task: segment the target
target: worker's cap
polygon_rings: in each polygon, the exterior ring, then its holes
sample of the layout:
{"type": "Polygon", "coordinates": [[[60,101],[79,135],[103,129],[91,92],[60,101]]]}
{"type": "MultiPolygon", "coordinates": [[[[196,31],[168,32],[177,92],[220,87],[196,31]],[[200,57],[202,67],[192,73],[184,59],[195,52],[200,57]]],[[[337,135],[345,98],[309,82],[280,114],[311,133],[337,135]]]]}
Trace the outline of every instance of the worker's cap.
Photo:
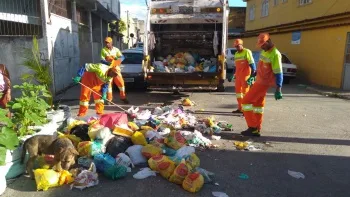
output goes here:
{"type": "Polygon", "coordinates": [[[259,47],[259,48],[267,42],[270,38],[270,37],[268,33],[262,33],[258,36],[257,47],[259,47]]]}
{"type": "Polygon", "coordinates": [[[105,40],[106,43],[112,43],[112,41],[113,41],[111,37],[106,37],[105,40]]]}
{"type": "Polygon", "coordinates": [[[233,45],[235,47],[240,46],[238,45],[243,45],[243,40],[241,39],[235,39],[233,45]]]}

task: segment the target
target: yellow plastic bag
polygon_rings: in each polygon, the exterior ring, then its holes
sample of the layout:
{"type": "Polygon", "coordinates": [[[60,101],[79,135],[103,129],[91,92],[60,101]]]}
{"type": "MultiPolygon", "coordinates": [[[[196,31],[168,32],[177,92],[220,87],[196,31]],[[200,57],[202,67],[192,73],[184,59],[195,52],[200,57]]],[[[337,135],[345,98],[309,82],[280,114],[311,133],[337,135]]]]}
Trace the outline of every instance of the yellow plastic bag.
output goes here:
{"type": "Polygon", "coordinates": [[[183,188],[187,191],[192,193],[196,193],[197,192],[203,187],[204,183],[204,179],[202,175],[198,172],[194,172],[196,173],[192,173],[188,174],[182,184],[183,188]]]}
{"type": "Polygon", "coordinates": [[[73,175],[69,172],[65,170],[64,170],[60,173],[59,184],[60,186],[64,184],[70,184],[70,183],[74,182],[74,180],[73,175]]]}
{"type": "Polygon", "coordinates": [[[97,132],[98,131],[103,128],[104,128],[104,126],[100,124],[99,125],[99,121],[95,121],[91,124],[90,125],[88,129],[88,134],[91,140],[94,140],[96,138],[97,132]]]}
{"type": "Polygon", "coordinates": [[[161,155],[162,153],[162,149],[159,147],[158,147],[151,145],[148,144],[142,148],[142,155],[148,159],[154,156],[161,155]]]}
{"type": "Polygon", "coordinates": [[[183,100],[182,103],[183,106],[193,106],[194,105],[192,101],[188,98],[187,98],[183,100]]]}
{"type": "Polygon", "coordinates": [[[173,182],[173,183],[181,185],[188,174],[190,169],[189,168],[186,164],[187,163],[183,160],[175,169],[172,175],[170,176],[169,181],[173,182]]]}
{"type": "Polygon", "coordinates": [[[67,126],[67,131],[69,132],[75,127],[79,125],[86,124],[86,122],[81,120],[74,120],[72,123],[67,126]]]}
{"type": "Polygon", "coordinates": [[[144,136],[141,132],[136,131],[131,137],[132,143],[135,145],[141,145],[143,146],[147,145],[147,142],[144,136]]]}
{"type": "Polygon", "coordinates": [[[77,147],[77,149],[80,157],[81,156],[91,156],[92,144],[94,143],[90,141],[82,141],[84,142],[80,142],[77,147]]]}
{"type": "Polygon", "coordinates": [[[152,127],[148,126],[141,126],[141,130],[145,130],[146,132],[150,130],[154,130],[152,127]]]}
{"type": "Polygon", "coordinates": [[[186,141],[186,139],[180,134],[182,133],[177,132],[174,130],[172,130],[169,135],[164,141],[166,145],[167,145],[171,148],[172,148],[176,150],[180,149],[181,147],[185,145],[186,141]]]}
{"type": "Polygon", "coordinates": [[[38,170],[34,170],[34,174],[37,187],[38,192],[40,190],[41,190],[45,191],[53,187],[59,186],[60,174],[57,172],[53,170],[45,169],[36,169],[38,170]]]}
{"type": "Polygon", "coordinates": [[[81,138],[78,137],[74,135],[69,134],[65,134],[58,132],[58,137],[61,138],[66,138],[70,139],[75,147],[77,147],[80,142],[82,141],[81,138]]]}
{"type": "Polygon", "coordinates": [[[194,169],[200,166],[200,160],[196,154],[194,153],[192,153],[186,160],[187,165],[191,168],[194,169]]]}
{"type": "Polygon", "coordinates": [[[161,162],[159,165],[158,163],[158,167],[157,167],[161,176],[167,179],[169,179],[169,178],[173,173],[175,169],[175,167],[176,167],[174,162],[170,160],[169,161],[161,162]]]}
{"type": "Polygon", "coordinates": [[[130,129],[134,131],[138,131],[140,128],[133,122],[128,122],[128,125],[130,129]]]}

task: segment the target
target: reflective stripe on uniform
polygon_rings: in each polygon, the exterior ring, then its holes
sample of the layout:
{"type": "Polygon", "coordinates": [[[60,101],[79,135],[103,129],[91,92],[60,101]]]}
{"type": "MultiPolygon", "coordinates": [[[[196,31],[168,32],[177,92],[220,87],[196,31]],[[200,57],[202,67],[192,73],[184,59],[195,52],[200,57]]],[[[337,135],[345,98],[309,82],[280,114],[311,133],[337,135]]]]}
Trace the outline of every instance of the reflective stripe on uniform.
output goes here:
{"type": "Polygon", "coordinates": [[[253,107],[253,112],[259,114],[263,114],[264,111],[264,107],[253,107]]]}
{"type": "Polygon", "coordinates": [[[112,91],[112,87],[109,87],[108,90],[109,93],[113,92],[112,91]]]}
{"type": "Polygon", "coordinates": [[[80,106],[89,106],[89,102],[87,101],[80,101],[79,105],[80,103],[80,106]]]}
{"type": "Polygon", "coordinates": [[[104,100],[102,99],[97,99],[99,100],[94,100],[95,104],[98,103],[104,103],[104,100]]]}
{"type": "Polygon", "coordinates": [[[253,111],[253,105],[251,104],[242,104],[242,110],[245,111],[253,111]]]}
{"type": "Polygon", "coordinates": [[[118,87],[120,91],[125,91],[125,87],[118,87]]]}
{"type": "Polygon", "coordinates": [[[236,93],[236,98],[243,98],[244,96],[244,94],[242,93],[236,93]]]}

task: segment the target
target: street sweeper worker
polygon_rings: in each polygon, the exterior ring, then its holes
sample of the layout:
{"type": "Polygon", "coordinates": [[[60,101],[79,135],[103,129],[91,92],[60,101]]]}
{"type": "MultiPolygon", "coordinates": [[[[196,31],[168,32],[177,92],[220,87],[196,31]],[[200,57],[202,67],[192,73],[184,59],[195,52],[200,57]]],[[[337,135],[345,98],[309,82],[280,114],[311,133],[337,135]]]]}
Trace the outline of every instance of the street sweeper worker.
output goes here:
{"type": "Polygon", "coordinates": [[[282,99],[282,94],[281,90],[283,81],[282,62],[281,58],[281,54],[272,42],[268,33],[261,33],[258,37],[257,46],[263,50],[261,53],[257,68],[257,74],[256,81],[249,91],[244,97],[242,103],[242,108],[246,122],[247,122],[248,129],[240,133],[245,136],[255,136],[259,137],[261,132],[266,94],[270,87],[274,87],[276,88],[274,96],[276,100],[282,99]]]}
{"type": "Polygon", "coordinates": [[[113,80],[109,85],[108,88],[107,99],[110,101],[114,100],[113,99],[113,89],[112,87],[113,81],[117,86],[120,92],[120,98],[123,102],[127,104],[128,100],[126,99],[125,86],[123,78],[121,72],[120,65],[121,63],[125,58],[119,49],[113,46],[113,41],[111,37],[106,37],[105,40],[105,46],[101,51],[101,63],[105,64],[109,66],[111,65],[117,68],[118,74],[113,80]]]}
{"type": "Polygon", "coordinates": [[[80,83],[84,85],[81,86],[80,102],[80,106],[78,116],[85,116],[88,110],[90,97],[92,92],[95,105],[96,115],[102,115],[104,110],[104,101],[107,100],[107,96],[108,86],[112,79],[118,75],[117,68],[111,66],[107,66],[101,63],[96,64],[88,63],[82,66],[78,71],[77,76],[72,80],[76,83],[80,83]],[[93,93],[92,90],[96,92],[97,93],[93,93]],[[98,93],[99,95],[95,94],[98,93]]]}
{"type": "Polygon", "coordinates": [[[250,50],[243,47],[243,40],[239,39],[235,39],[237,40],[234,40],[234,46],[237,50],[238,51],[234,54],[235,66],[235,88],[236,96],[238,104],[238,109],[232,112],[233,113],[242,113],[242,100],[247,92],[249,91],[249,88],[253,83],[255,75],[256,69],[255,63],[253,58],[252,53],[250,50]]]}

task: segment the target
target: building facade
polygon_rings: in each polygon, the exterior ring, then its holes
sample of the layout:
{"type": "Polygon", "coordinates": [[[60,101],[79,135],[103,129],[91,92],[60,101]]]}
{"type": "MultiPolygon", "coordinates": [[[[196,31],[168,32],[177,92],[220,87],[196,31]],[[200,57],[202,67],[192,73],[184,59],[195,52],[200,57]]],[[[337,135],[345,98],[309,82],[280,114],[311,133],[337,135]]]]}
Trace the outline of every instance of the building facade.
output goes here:
{"type": "Polygon", "coordinates": [[[38,38],[42,60],[49,60],[53,79],[53,85],[52,89],[56,93],[66,88],[71,84],[72,80],[81,64],[89,62],[100,62],[100,51],[104,44],[104,38],[109,35],[108,30],[108,22],[112,20],[119,20],[120,16],[120,5],[119,0],[2,0],[0,3],[0,47],[3,53],[0,53],[0,63],[5,64],[9,70],[11,78],[12,84],[19,84],[23,82],[19,79],[23,73],[28,72],[22,65],[24,61],[23,52],[24,48],[31,48],[33,35],[38,38]]]}
{"type": "Polygon", "coordinates": [[[350,0],[243,0],[247,2],[246,13],[246,20],[244,37],[245,45],[253,50],[258,50],[255,44],[257,35],[262,32],[267,32],[271,34],[271,38],[281,52],[289,56],[292,62],[298,66],[298,77],[305,79],[312,83],[324,86],[350,90],[350,0]]]}
{"type": "Polygon", "coordinates": [[[228,35],[229,37],[233,36],[237,36],[244,32],[245,28],[246,9],[245,7],[230,7],[229,21],[228,28],[228,35]]]}

